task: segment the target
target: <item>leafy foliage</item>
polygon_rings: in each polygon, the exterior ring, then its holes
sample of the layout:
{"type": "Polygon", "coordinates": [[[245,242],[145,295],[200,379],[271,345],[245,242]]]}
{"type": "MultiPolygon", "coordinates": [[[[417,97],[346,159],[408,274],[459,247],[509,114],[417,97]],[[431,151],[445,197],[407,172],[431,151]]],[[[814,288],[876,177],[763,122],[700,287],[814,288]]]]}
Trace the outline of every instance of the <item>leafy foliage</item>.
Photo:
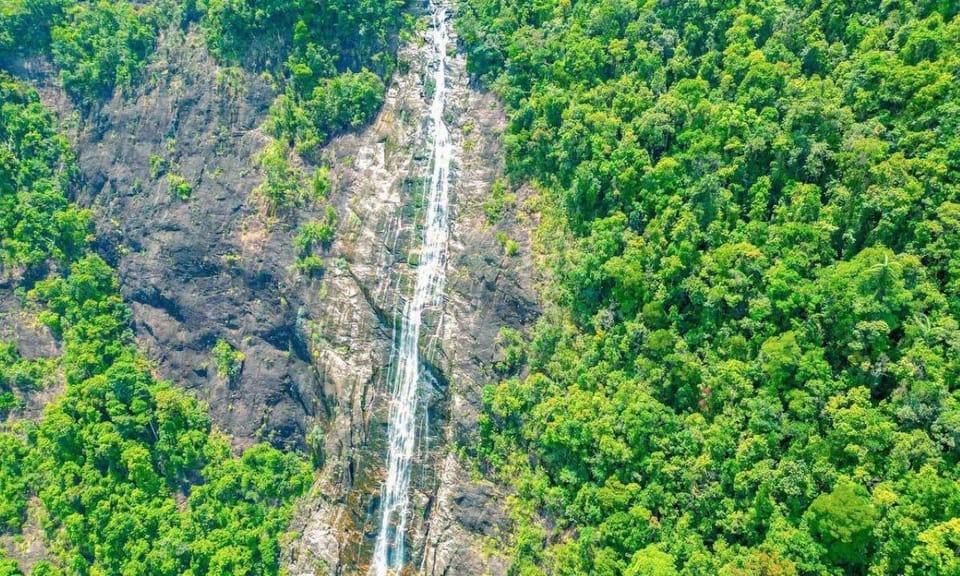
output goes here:
{"type": "Polygon", "coordinates": [[[286,51],[291,52],[285,67],[297,70],[296,77],[313,79],[329,76],[334,69],[353,69],[366,64],[371,65],[384,74],[391,62],[384,51],[392,41],[391,37],[399,23],[402,2],[373,0],[274,0],[270,2],[253,2],[249,0],[206,0],[198,4],[203,15],[202,23],[211,49],[224,60],[243,63],[249,59],[261,60],[286,51]]]}
{"type": "Polygon", "coordinates": [[[94,3],[78,2],[65,9],[63,19],[53,26],[51,48],[54,60],[61,68],[61,77],[65,89],[84,104],[109,96],[114,87],[128,88],[132,86],[156,42],[156,26],[149,8],[138,8],[127,2],[111,2],[101,0],[94,3]]]}
{"type": "Polygon", "coordinates": [[[157,31],[166,18],[155,6],[137,4],[122,0],[117,2],[72,0],[13,0],[0,7],[0,62],[19,54],[49,53],[59,68],[64,88],[80,105],[87,106],[110,95],[115,87],[128,88],[133,86],[156,43],[157,31]]]}
{"type": "Polygon", "coordinates": [[[191,196],[193,189],[192,185],[182,176],[175,174],[168,173],[166,177],[168,189],[171,195],[183,200],[187,200],[191,196]]]}
{"type": "Polygon", "coordinates": [[[219,377],[227,379],[229,383],[234,383],[241,373],[245,357],[244,353],[235,349],[230,343],[223,339],[218,339],[213,349],[213,355],[219,377]]]}
{"type": "Polygon", "coordinates": [[[36,267],[49,258],[63,260],[76,256],[84,244],[89,227],[89,212],[68,205],[65,190],[73,177],[70,168],[73,156],[65,139],[57,134],[52,122],[52,115],[40,104],[36,93],[0,73],[0,269],[13,266],[36,267]]]}
{"type": "Polygon", "coordinates": [[[285,143],[277,140],[272,140],[260,154],[258,160],[261,168],[266,176],[264,182],[256,189],[266,200],[268,212],[273,215],[285,208],[296,205],[303,197],[303,171],[295,160],[291,160],[291,151],[285,143]]]}
{"type": "Polygon", "coordinates": [[[516,202],[516,198],[515,194],[508,194],[506,190],[506,184],[501,180],[497,180],[492,184],[489,197],[483,202],[483,209],[487,219],[490,224],[495,224],[500,221],[503,216],[505,211],[513,207],[516,202]]]}
{"type": "Polygon", "coordinates": [[[21,53],[48,49],[50,42],[50,25],[53,20],[62,16],[65,1],[61,0],[7,0],[0,7],[0,62],[9,57],[21,53]]]}
{"type": "Polygon", "coordinates": [[[335,210],[328,205],[324,220],[315,222],[309,222],[303,225],[294,240],[295,245],[300,253],[303,254],[313,251],[315,247],[329,244],[333,239],[337,219],[335,210]]]}
{"type": "Polygon", "coordinates": [[[308,155],[331,136],[366,123],[377,113],[383,100],[385,88],[382,78],[390,74],[394,66],[395,37],[401,22],[400,11],[404,4],[403,0],[340,0],[328,1],[306,0],[284,0],[266,3],[243,0],[208,0],[200,5],[203,13],[202,24],[210,47],[223,61],[270,68],[283,75],[287,81],[286,89],[272,105],[267,126],[268,132],[308,155]]]}
{"type": "Polygon", "coordinates": [[[309,276],[317,277],[321,275],[325,268],[323,258],[314,252],[321,247],[328,247],[334,238],[337,222],[336,210],[331,206],[326,206],[325,218],[321,221],[309,222],[302,225],[293,241],[298,253],[297,259],[294,265],[295,269],[309,276]]]}
{"type": "Polygon", "coordinates": [[[540,243],[548,259],[548,308],[528,344],[528,373],[487,390],[481,456],[517,488],[514,570],[516,574],[856,574],[949,573],[959,507],[960,299],[955,241],[960,178],[959,7],[950,2],[642,2],[638,0],[468,0],[460,4],[456,21],[471,72],[496,90],[508,104],[507,163],[511,179],[531,181],[543,191],[540,243]]]}
{"type": "Polygon", "coordinates": [[[27,510],[28,475],[24,465],[29,450],[19,438],[3,433],[0,437],[0,495],[0,525],[3,531],[12,530],[18,530],[24,522],[27,510]]]}
{"type": "Polygon", "coordinates": [[[308,98],[300,98],[292,90],[277,98],[270,110],[266,129],[277,138],[283,138],[303,152],[311,151],[331,136],[350,128],[357,128],[369,122],[378,112],[383,101],[385,88],[381,78],[365,69],[358,73],[346,72],[336,77],[324,80],[314,87],[308,98]]]}
{"type": "Polygon", "coordinates": [[[45,359],[27,360],[21,357],[19,351],[14,343],[0,342],[0,421],[4,418],[11,409],[18,408],[21,404],[21,395],[39,390],[43,388],[53,370],[53,363],[45,359]]]}
{"type": "Polygon", "coordinates": [[[831,562],[842,565],[861,564],[866,561],[868,548],[877,522],[876,512],[864,490],[845,483],[837,485],[830,494],[822,494],[813,500],[806,513],[808,525],[812,533],[826,549],[831,562]]]}

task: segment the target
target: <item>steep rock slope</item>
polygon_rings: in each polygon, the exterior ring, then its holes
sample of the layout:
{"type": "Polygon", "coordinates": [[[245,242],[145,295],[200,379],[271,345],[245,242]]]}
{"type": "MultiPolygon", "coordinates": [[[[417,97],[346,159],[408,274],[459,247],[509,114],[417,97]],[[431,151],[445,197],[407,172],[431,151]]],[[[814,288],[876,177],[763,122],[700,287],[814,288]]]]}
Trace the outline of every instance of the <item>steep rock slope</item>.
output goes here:
{"type": "MultiPolygon", "coordinates": [[[[245,446],[258,437],[289,445],[301,444],[319,383],[309,358],[297,354],[294,309],[284,296],[297,293],[283,285],[292,279],[289,268],[293,261],[288,222],[273,222],[269,233],[253,191],[260,180],[256,158],[266,140],[257,129],[274,94],[263,79],[219,67],[206,51],[199,34],[170,31],[161,41],[141,87],[130,94],[118,94],[76,127],[76,148],[86,184],[78,201],[95,209],[99,250],[118,270],[125,299],[133,309],[137,337],[164,377],[195,390],[210,405],[212,418],[245,446]],[[221,337],[248,356],[240,376],[232,382],[218,375],[210,351],[221,337]],[[193,190],[183,199],[171,189],[169,175],[180,176],[193,190]]],[[[48,102],[60,107],[66,118],[73,114],[68,102],[41,73],[35,75],[48,102]]]]}
{"type": "MultiPolygon", "coordinates": [[[[168,31],[161,39],[142,86],[110,100],[75,124],[76,147],[86,186],[80,201],[96,214],[99,251],[117,268],[125,301],[132,307],[137,338],[162,377],[192,389],[209,404],[212,419],[243,447],[259,439],[313,452],[321,471],[297,524],[304,536],[290,546],[289,563],[296,573],[363,573],[376,527],[397,316],[415,273],[423,179],[428,173],[423,109],[428,105],[430,88],[418,38],[401,49],[402,70],[393,77],[385,106],[375,123],[360,134],[338,137],[326,149],[333,185],[329,200],[339,221],[334,242],[324,250],[325,273],[318,279],[295,272],[297,224],[320,218],[320,208],[310,204],[270,217],[254,190],[263,178],[256,159],[267,140],[259,129],[275,91],[267,79],[216,65],[197,32],[168,31]],[[212,350],[223,339],[245,355],[238,377],[218,375],[212,350]],[[181,177],[190,191],[178,195],[169,176],[181,177]]],[[[474,481],[457,452],[474,441],[483,385],[492,381],[500,327],[524,327],[535,315],[523,192],[515,209],[493,226],[483,208],[491,187],[502,171],[499,137],[506,121],[495,97],[470,87],[460,55],[452,59],[449,117],[459,151],[455,173],[447,294],[441,313],[428,318],[423,345],[433,383],[427,400],[429,425],[413,481],[412,561],[432,574],[503,572],[482,543],[506,528],[496,485],[474,481]],[[504,240],[515,243],[508,256],[504,240]]],[[[45,65],[32,61],[22,70],[66,119],[78,118],[45,65]]]]}
{"type": "MultiPolygon", "coordinates": [[[[314,491],[320,496],[302,518],[303,539],[291,548],[291,573],[363,573],[377,527],[392,373],[390,368],[402,301],[412,288],[420,236],[418,220],[425,177],[429,177],[426,109],[429,104],[428,66],[416,42],[401,49],[401,68],[408,64],[410,71],[397,75],[387,94],[386,105],[374,125],[360,135],[342,138],[330,148],[334,151],[345,226],[332,250],[343,257],[340,268],[326,279],[327,296],[315,314],[327,320],[312,340],[325,342],[317,356],[336,403],[326,438],[327,465],[314,491]]],[[[506,522],[497,505],[497,488],[473,481],[455,451],[474,440],[482,386],[491,380],[498,331],[505,326],[520,327],[534,318],[528,239],[512,219],[499,230],[489,224],[482,207],[491,185],[501,172],[499,135],[505,125],[501,109],[492,96],[469,87],[462,57],[450,58],[450,101],[446,114],[457,150],[452,187],[452,217],[446,297],[441,310],[429,313],[421,342],[433,382],[428,394],[413,478],[410,562],[428,574],[502,572],[503,565],[481,545],[484,538],[494,537],[506,522]],[[514,236],[521,254],[508,257],[496,239],[498,230],[514,236]]]]}

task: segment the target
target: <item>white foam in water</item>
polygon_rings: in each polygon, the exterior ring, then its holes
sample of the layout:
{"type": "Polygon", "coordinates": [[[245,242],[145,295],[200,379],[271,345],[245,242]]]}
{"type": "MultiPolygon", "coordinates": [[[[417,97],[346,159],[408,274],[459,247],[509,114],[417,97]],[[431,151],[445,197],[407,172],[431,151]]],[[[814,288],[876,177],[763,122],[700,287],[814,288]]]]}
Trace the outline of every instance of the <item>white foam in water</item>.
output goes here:
{"type": "Polygon", "coordinates": [[[443,119],[446,95],[446,74],[448,35],[446,7],[431,4],[433,19],[430,41],[436,64],[433,77],[435,86],[430,109],[430,128],[432,132],[432,175],[429,188],[424,192],[427,202],[423,236],[414,294],[405,304],[391,400],[388,434],[387,479],[382,489],[382,517],[369,574],[375,576],[385,576],[391,573],[399,573],[403,566],[405,557],[404,541],[408,518],[410,471],[416,445],[415,428],[421,368],[418,346],[424,308],[441,300],[445,281],[446,250],[449,231],[448,216],[449,170],[453,151],[448,129],[443,119]]]}

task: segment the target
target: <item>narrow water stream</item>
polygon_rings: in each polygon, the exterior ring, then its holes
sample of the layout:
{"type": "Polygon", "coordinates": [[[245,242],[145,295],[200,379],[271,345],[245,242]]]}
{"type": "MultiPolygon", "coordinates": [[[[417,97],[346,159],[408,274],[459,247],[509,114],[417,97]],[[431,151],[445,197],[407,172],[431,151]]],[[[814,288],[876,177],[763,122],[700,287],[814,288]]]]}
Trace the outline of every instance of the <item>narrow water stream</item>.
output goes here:
{"type": "Polygon", "coordinates": [[[428,116],[432,147],[432,174],[428,188],[424,190],[426,210],[422,242],[414,292],[404,305],[403,320],[397,354],[391,400],[388,434],[387,476],[382,491],[382,516],[370,570],[370,575],[379,576],[401,572],[405,559],[405,536],[408,520],[410,473],[416,445],[416,423],[421,377],[421,365],[418,345],[425,308],[441,302],[445,281],[446,254],[449,231],[448,208],[449,171],[453,150],[448,129],[443,118],[447,93],[446,79],[448,34],[447,9],[442,5],[431,2],[432,24],[429,40],[424,49],[433,62],[433,94],[428,116]]]}

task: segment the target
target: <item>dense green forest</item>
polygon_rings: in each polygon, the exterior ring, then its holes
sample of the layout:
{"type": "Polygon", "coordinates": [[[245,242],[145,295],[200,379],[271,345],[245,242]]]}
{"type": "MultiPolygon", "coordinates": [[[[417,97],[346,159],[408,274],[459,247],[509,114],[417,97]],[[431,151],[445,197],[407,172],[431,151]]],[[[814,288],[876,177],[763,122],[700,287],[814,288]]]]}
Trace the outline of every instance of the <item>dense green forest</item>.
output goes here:
{"type": "Polygon", "coordinates": [[[487,392],[481,458],[516,488],[513,573],[572,575],[957,575],[960,571],[960,28],[957,1],[792,0],[705,2],[681,0],[463,0],[457,22],[472,72],[501,96],[509,107],[508,170],[514,185],[530,181],[539,192],[540,249],[547,259],[546,310],[529,343],[510,343],[502,369],[515,374],[487,392]]]}
{"type": "Polygon", "coordinates": [[[200,28],[210,50],[224,66],[238,66],[254,71],[265,71],[275,76],[281,94],[273,106],[268,132],[298,147],[300,153],[313,154],[328,137],[368,122],[379,109],[385,89],[384,80],[394,70],[397,36],[402,23],[403,0],[275,0],[267,3],[248,0],[207,0],[183,2],[156,0],[150,2],[61,0],[5,0],[0,6],[0,66],[14,58],[40,54],[50,56],[59,69],[64,89],[86,110],[113,94],[115,89],[126,90],[137,86],[143,69],[161,34],[184,30],[194,23],[200,28]]]}

